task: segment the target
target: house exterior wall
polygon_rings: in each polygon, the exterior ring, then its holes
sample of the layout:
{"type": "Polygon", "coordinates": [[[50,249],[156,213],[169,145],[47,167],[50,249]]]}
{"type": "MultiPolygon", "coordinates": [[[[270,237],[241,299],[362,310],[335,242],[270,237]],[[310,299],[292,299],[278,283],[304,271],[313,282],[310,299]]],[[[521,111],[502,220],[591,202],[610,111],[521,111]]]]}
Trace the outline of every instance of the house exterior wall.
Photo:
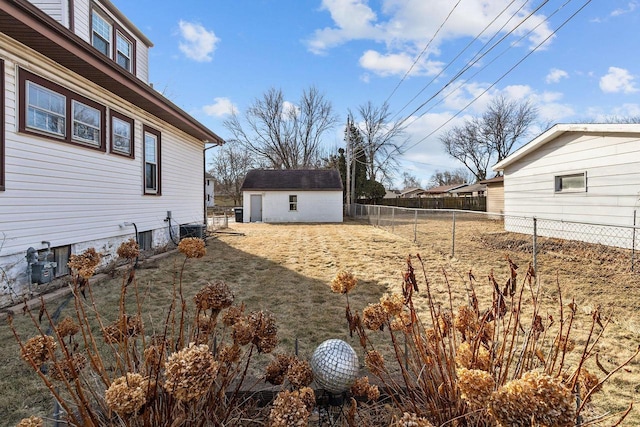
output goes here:
{"type": "Polygon", "coordinates": [[[205,188],[206,206],[209,207],[214,207],[215,205],[214,194],[214,181],[212,177],[206,177],[205,180],[205,188]]]}
{"type": "Polygon", "coordinates": [[[68,28],[69,27],[68,10],[68,0],[28,0],[33,4],[46,13],[54,19],[63,25],[68,28]]]}
{"type": "Polygon", "coordinates": [[[289,191],[243,191],[243,222],[250,222],[251,200],[251,195],[262,195],[262,221],[268,223],[299,222],[330,222],[334,223],[343,221],[343,196],[342,191],[308,191],[293,190],[289,191]],[[289,195],[297,195],[297,211],[289,211],[289,195]]]}
{"type": "Polygon", "coordinates": [[[487,213],[494,213],[503,214],[505,209],[504,204],[504,182],[497,182],[495,183],[487,184],[486,196],[487,198],[487,213]]]}
{"type": "MultiPolygon", "coordinates": [[[[546,219],[626,226],[633,226],[634,211],[640,208],[640,145],[638,141],[638,134],[614,134],[606,135],[591,133],[564,133],[528,155],[504,168],[504,192],[505,214],[512,216],[522,216],[546,219]],[[561,175],[586,172],[587,191],[555,192],[555,177],[561,175]]],[[[547,233],[552,237],[565,237],[561,229],[547,233]]],[[[515,227],[510,221],[504,220],[508,230],[515,227]]],[[[596,232],[593,237],[585,238],[586,241],[597,241],[596,232]]]]}
{"type": "Polygon", "coordinates": [[[27,248],[43,249],[47,240],[54,247],[69,245],[73,254],[92,246],[104,256],[103,263],[109,263],[121,241],[136,237],[132,226],[120,227],[124,222],[135,223],[139,232],[151,231],[154,247],[170,243],[169,222],[173,227],[174,237],[178,232],[178,224],[203,222],[203,143],[119,98],[0,33],[0,58],[4,60],[5,102],[5,191],[0,191],[0,262],[13,292],[20,293],[27,285],[25,255],[27,248]],[[111,109],[134,119],[134,158],[114,154],[107,148],[106,152],[20,132],[18,125],[19,93],[23,88],[18,87],[18,71],[19,67],[107,107],[107,119],[111,109]],[[161,195],[143,195],[143,125],[161,132],[161,195]],[[172,211],[172,221],[165,221],[167,211],[172,211]]]}

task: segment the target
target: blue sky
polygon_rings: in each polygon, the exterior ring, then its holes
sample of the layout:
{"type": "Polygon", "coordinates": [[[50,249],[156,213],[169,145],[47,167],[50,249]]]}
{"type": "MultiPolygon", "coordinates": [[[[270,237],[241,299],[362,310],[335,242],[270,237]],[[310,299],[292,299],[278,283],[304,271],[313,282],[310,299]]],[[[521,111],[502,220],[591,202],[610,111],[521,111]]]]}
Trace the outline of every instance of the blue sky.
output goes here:
{"type": "MultiPolygon", "coordinates": [[[[542,131],[545,125],[589,120],[598,122],[610,117],[640,116],[640,30],[640,0],[371,0],[218,0],[214,1],[172,0],[111,0],[155,45],[150,52],[150,79],[155,88],[225,139],[230,136],[222,124],[234,107],[241,114],[270,88],[282,89],[286,99],[294,104],[304,90],[315,85],[333,105],[337,115],[345,120],[348,113],[369,101],[378,106],[387,100],[396,119],[406,119],[408,148],[401,158],[401,168],[426,183],[436,170],[450,170],[463,166],[443,153],[438,137],[442,131],[484,111],[491,99],[500,95],[519,100],[530,100],[539,110],[540,123],[531,137],[542,131]],[[453,77],[472,61],[477,52],[499,41],[503,40],[458,78],[453,77]]],[[[325,148],[334,150],[343,145],[344,122],[325,137],[325,148]]]]}

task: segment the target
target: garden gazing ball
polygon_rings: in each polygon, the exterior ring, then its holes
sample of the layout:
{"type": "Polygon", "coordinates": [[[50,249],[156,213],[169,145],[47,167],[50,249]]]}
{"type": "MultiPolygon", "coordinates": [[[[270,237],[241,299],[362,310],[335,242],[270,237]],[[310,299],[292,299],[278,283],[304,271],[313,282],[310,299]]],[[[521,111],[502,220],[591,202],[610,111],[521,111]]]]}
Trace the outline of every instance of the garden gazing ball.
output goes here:
{"type": "Polygon", "coordinates": [[[337,339],[330,339],[320,344],[313,353],[311,361],[311,365],[316,383],[322,388],[327,391],[334,394],[339,394],[348,390],[354,382],[357,377],[359,369],[358,357],[354,349],[347,342],[337,339]]]}

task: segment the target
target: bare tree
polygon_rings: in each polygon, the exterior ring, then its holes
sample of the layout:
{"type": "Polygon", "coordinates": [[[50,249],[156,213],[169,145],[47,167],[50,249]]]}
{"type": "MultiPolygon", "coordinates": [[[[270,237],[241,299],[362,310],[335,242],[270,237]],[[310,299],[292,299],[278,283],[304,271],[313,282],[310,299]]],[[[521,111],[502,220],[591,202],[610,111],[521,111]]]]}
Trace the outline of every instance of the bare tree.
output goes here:
{"type": "Polygon", "coordinates": [[[318,166],[321,156],[320,147],[323,134],[334,126],[337,122],[332,106],[316,88],[312,87],[303,91],[299,103],[295,105],[285,101],[282,91],[278,89],[271,89],[249,107],[243,117],[243,123],[235,111],[230,118],[224,122],[224,126],[230,131],[234,139],[261,158],[268,167],[282,169],[293,169],[318,166]]]}
{"type": "Polygon", "coordinates": [[[529,129],[537,117],[537,109],[528,101],[511,101],[501,96],[493,99],[484,115],[466,121],[463,125],[453,128],[443,134],[440,139],[447,153],[461,162],[473,173],[477,180],[486,179],[487,171],[490,164],[498,162],[507,157],[518,143],[527,137],[529,129]]]}
{"type": "Polygon", "coordinates": [[[362,148],[368,161],[367,166],[367,176],[369,180],[375,180],[379,182],[389,181],[398,165],[397,159],[403,152],[403,148],[406,143],[404,136],[405,129],[400,122],[390,122],[391,115],[387,102],[379,107],[374,106],[370,100],[369,102],[359,107],[358,111],[361,121],[358,125],[362,138],[362,148]]]}
{"type": "Polygon", "coordinates": [[[217,193],[231,197],[235,206],[241,205],[242,200],[242,195],[241,188],[244,178],[249,170],[253,168],[256,164],[253,155],[243,146],[234,141],[227,141],[227,143],[217,149],[217,154],[214,158],[210,166],[209,173],[214,177],[215,187],[217,193]]]}
{"type": "Polygon", "coordinates": [[[403,189],[416,188],[420,188],[420,181],[415,176],[408,172],[404,171],[402,174],[402,183],[403,189]]]}
{"type": "Polygon", "coordinates": [[[440,171],[436,170],[434,174],[431,177],[429,183],[432,186],[440,186],[458,184],[463,184],[469,181],[469,172],[464,169],[457,169],[452,171],[440,171]]]}

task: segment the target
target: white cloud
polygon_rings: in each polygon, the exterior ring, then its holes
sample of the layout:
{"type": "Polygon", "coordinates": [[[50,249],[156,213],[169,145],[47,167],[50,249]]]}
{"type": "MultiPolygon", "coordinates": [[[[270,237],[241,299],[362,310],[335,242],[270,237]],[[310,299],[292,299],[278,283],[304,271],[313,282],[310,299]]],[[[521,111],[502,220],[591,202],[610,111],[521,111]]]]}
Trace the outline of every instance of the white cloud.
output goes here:
{"type": "Polygon", "coordinates": [[[560,69],[552,68],[548,74],[547,75],[545,80],[547,84],[554,83],[558,83],[561,79],[570,77],[566,71],[560,69]]]}
{"type": "Polygon", "coordinates": [[[635,76],[631,75],[628,70],[616,67],[609,67],[607,74],[600,78],[600,89],[606,93],[619,93],[621,92],[627,94],[637,92],[638,90],[635,85],[635,76]]]}
{"type": "Polygon", "coordinates": [[[232,103],[230,99],[223,97],[216,97],[213,104],[205,105],[203,108],[204,113],[209,116],[218,117],[223,117],[231,114],[237,110],[236,106],[232,103]]]}
{"type": "Polygon", "coordinates": [[[620,8],[616,9],[611,12],[610,16],[615,17],[629,13],[632,13],[638,6],[638,2],[636,1],[632,1],[627,4],[627,8],[626,9],[620,8]]]}
{"type": "Polygon", "coordinates": [[[179,49],[189,58],[198,62],[210,62],[212,59],[212,55],[215,50],[217,44],[220,40],[213,31],[209,31],[200,24],[180,20],[179,23],[180,36],[179,49]]]}
{"type": "Polygon", "coordinates": [[[359,62],[362,67],[378,75],[383,76],[396,75],[403,76],[411,68],[411,75],[434,75],[441,69],[442,64],[434,62],[421,60],[414,65],[414,58],[405,53],[389,54],[382,54],[373,50],[367,50],[361,57],[359,62]]]}

